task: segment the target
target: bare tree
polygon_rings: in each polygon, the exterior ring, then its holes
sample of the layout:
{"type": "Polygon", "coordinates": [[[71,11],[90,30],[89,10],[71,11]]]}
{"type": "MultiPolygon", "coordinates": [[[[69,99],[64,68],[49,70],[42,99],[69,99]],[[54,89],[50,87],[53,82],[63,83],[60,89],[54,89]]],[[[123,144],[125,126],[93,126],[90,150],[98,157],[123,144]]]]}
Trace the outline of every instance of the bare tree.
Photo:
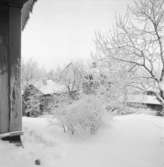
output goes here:
{"type": "Polygon", "coordinates": [[[38,63],[31,59],[30,60],[26,62],[22,62],[22,86],[23,88],[29,84],[31,84],[37,81],[42,81],[47,77],[47,73],[44,68],[40,68],[38,65],[38,63]]]}
{"type": "Polygon", "coordinates": [[[98,73],[96,80],[99,82],[99,86],[96,92],[99,97],[102,98],[106,106],[106,109],[109,111],[114,111],[120,114],[128,112],[127,101],[127,97],[128,93],[133,92],[134,88],[136,91],[136,87],[135,89],[133,84],[133,90],[131,85],[133,81],[132,75],[133,77],[133,73],[129,72],[128,71],[128,67],[127,65],[122,63],[122,62],[111,59],[101,59],[94,57],[93,57],[95,68],[97,69],[98,73]]]}
{"type": "Polygon", "coordinates": [[[120,16],[117,20],[115,29],[112,35],[108,34],[96,33],[96,43],[97,49],[103,53],[105,59],[111,60],[115,60],[123,64],[127,64],[128,72],[132,72],[136,75],[133,76],[133,82],[128,86],[133,86],[142,91],[152,91],[158,100],[164,105],[164,91],[163,87],[164,81],[164,49],[163,51],[164,43],[163,39],[164,27],[164,0],[139,0],[134,2],[132,6],[128,8],[127,14],[123,17],[120,16]]]}
{"type": "Polygon", "coordinates": [[[68,92],[68,94],[72,96],[72,92],[77,91],[79,90],[82,82],[83,76],[82,72],[82,68],[80,64],[69,63],[64,69],[61,73],[60,76],[60,80],[65,86],[68,92]]]}

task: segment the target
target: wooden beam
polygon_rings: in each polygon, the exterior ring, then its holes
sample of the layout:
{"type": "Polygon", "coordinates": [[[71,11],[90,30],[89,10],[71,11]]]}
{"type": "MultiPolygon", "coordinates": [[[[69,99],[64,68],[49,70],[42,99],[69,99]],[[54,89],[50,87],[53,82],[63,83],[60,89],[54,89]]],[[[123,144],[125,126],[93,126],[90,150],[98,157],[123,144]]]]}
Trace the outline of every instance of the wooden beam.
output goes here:
{"type": "Polygon", "coordinates": [[[6,5],[0,5],[0,134],[5,133],[19,131],[21,131],[22,127],[22,122],[21,99],[21,86],[20,88],[21,82],[20,70],[21,58],[20,60],[21,54],[21,8],[18,8],[14,6],[6,5]]]}
{"type": "Polygon", "coordinates": [[[13,131],[15,132],[11,132],[0,134],[0,139],[8,137],[18,136],[23,135],[23,132],[21,131],[13,131]]]}
{"type": "Polygon", "coordinates": [[[8,60],[9,78],[9,95],[10,111],[9,120],[10,124],[9,128],[9,132],[17,131],[21,131],[22,124],[22,120],[21,93],[21,72],[20,74],[21,68],[21,10],[22,9],[11,6],[9,8],[9,56],[8,60]]]}
{"type": "Polygon", "coordinates": [[[8,93],[9,95],[8,74],[8,30],[9,24],[8,20],[9,16],[9,8],[4,6],[0,6],[0,133],[3,133],[8,132],[9,128],[9,100],[8,93]]]}
{"type": "MultiPolygon", "coordinates": [[[[21,103],[22,105],[21,98],[21,34],[22,24],[21,22],[22,8],[25,2],[32,2],[31,6],[35,0],[1,0],[0,3],[0,137],[4,135],[17,135],[17,132],[21,132],[22,128],[22,108],[21,103]]],[[[27,17],[30,11],[28,9],[26,15],[27,17]]]]}

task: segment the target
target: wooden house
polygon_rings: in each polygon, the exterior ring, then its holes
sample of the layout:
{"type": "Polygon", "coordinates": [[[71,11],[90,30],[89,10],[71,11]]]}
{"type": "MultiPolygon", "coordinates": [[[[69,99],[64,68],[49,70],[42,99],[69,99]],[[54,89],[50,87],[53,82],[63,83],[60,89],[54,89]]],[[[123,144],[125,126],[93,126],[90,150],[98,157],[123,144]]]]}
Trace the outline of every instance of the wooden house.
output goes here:
{"type": "Polygon", "coordinates": [[[21,32],[25,26],[28,19],[33,6],[36,0],[0,0],[0,138],[12,136],[20,136],[22,133],[22,127],[21,92],[21,70],[20,66],[21,62],[21,32]]]}
{"type": "Polygon", "coordinates": [[[158,101],[154,95],[150,94],[140,94],[136,95],[129,95],[127,99],[127,105],[131,107],[140,108],[147,108],[158,111],[162,111],[163,107],[159,101],[158,101]]]}

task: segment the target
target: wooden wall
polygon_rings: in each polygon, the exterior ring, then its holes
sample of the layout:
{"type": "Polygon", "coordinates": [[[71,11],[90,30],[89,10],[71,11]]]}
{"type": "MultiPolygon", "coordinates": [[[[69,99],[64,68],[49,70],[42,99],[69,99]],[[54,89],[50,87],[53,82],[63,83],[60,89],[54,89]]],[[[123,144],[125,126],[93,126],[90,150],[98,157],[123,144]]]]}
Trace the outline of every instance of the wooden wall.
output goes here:
{"type": "Polygon", "coordinates": [[[20,71],[21,43],[21,9],[13,6],[10,6],[0,5],[0,134],[3,133],[16,131],[20,131],[22,126],[21,125],[22,116],[21,111],[21,99],[20,78],[20,71]]]}
{"type": "Polygon", "coordinates": [[[8,64],[8,45],[9,39],[8,41],[9,20],[8,22],[9,14],[9,8],[4,6],[0,6],[0,133],[8,132],[9,128],[9,90],[9,86],[8,79],[9,75],[8,64]]]}

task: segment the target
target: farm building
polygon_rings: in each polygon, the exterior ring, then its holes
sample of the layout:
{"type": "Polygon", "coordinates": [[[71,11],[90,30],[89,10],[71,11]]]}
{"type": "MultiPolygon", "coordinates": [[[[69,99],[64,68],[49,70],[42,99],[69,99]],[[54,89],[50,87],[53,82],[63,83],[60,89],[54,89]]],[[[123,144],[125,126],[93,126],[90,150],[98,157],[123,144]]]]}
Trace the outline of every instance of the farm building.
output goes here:
{"type": "Polygon", "coordinates": [[[21,90],[21,78],[20,74],[21,54],[21,32],[25,26],[28,19],[33,6],[36,0],[1,0],[0,3],[0,138],[7,137],[16,136],[20,136],[22,133],[22,123],[21,90]]]}
{"type": "Polygon", "coordinates": [[[26,86],[24,91],[22,95],[22,108],[23,112],[22,112],[24,116],[36,117],[43,114],[43,113],[47,113],[50,112],[53,107],[53,106],[55,103],[55,97],[54,92],[48,93],[46,91],[46,93],[41,90],[36,86],[34,84],[30,84],[26,86]]]}
{"type": "Polygon", "coordinates": [[[161,111],[162,111],[162,107],[163,108],[161,104],[156,98],[155,96],[151,95],[141,94],[137,94],[139,95],[129,95],[127,101],[127,102],[129,106],[138,108],[147,107],[154,110],[161,111]]]}

